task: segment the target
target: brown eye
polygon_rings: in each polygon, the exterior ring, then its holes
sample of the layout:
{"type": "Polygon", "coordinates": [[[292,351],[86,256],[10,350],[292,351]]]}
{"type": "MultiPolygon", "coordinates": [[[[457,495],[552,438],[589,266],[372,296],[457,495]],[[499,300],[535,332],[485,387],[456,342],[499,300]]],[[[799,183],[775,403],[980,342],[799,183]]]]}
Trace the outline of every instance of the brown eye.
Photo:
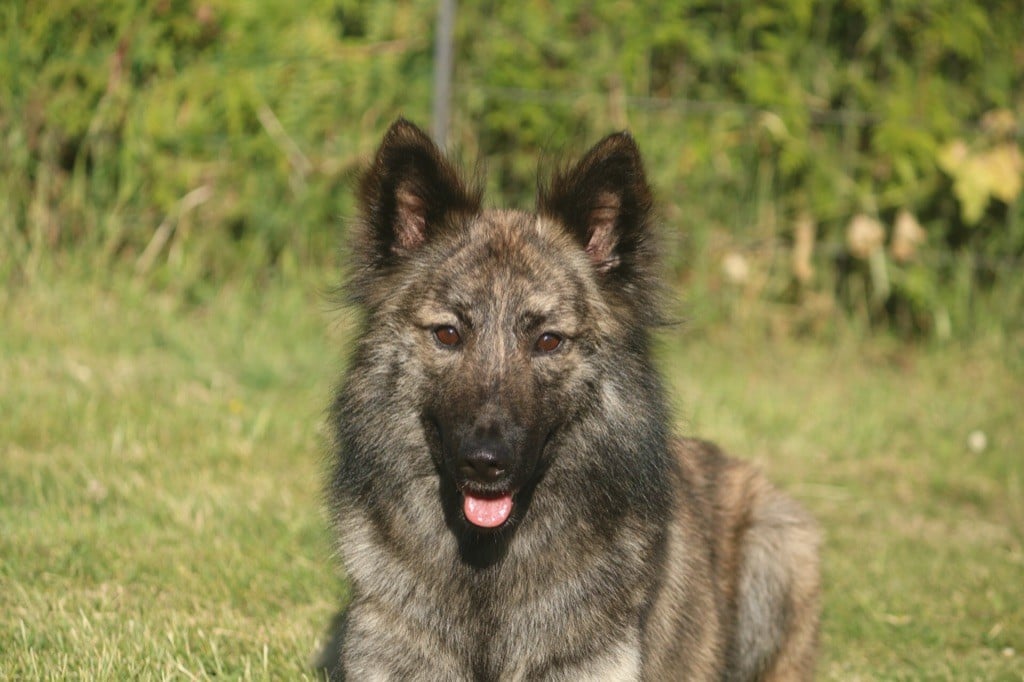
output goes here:
{"type": "Polygon", "coordinates": [[[453,347],[459,344],[461,340],[461,338],[457,330],[451,326],[441,326],[434,329],[434,335],[438,342],[444,346],[453,347]]]}
{"type": "Polygon", "coordinates": [[[536,350],[543,353],[550,353],[558,349],[562,342],[562,337],[554,333],[548,332],[544,332],[538,339],[535,345],[536,350]]]}

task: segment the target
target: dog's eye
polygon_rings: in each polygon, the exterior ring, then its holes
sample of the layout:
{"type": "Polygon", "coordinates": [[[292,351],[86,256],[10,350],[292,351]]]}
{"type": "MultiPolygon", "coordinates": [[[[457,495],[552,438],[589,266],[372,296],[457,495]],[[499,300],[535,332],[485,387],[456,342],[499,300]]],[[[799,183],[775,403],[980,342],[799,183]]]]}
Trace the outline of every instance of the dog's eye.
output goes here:
{"type": "Polygon", "coordinates": [[[550,353],[559,348],[562,342],[562,337],[557,334],[550,332],[544,332],[537,340],[535,346],[536,350],[543,353],[550,353]]]}
{"type": "Polygon", "coordinates": [[[461,339],[460,335],[456,328],[452,326],[441,326],[434,329],[433,333],[437,341],[444,346],[448,347],[452,347],[456,346],[460,343],[461,339]]]}

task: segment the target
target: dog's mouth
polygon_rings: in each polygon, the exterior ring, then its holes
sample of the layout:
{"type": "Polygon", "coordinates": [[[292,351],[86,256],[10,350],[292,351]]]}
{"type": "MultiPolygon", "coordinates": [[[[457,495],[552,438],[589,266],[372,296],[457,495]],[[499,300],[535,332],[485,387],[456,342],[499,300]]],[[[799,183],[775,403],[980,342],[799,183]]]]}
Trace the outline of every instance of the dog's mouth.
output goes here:
{"type": "Polygon", "coordinates": [[[463,514],[467,522],[476,527],[489,530],[501,527],[511,518],[514,507],[514,497],[512,492],[498,493],[484,493],[464,489],[462,493],[463,497],[463,514]]]}
{"type": "Polygon", "coordinates": [[[445,511],[447,522],[462,531],[469,530],[484,535],[493,531],[502,531],[519,523],[529,506],[536,475],[536,461],[540,453],[522,445],[521,439],[509,441],[501,438],[478,438],[468,444],[457,440],[447,442],[439,419],[428,416],[426,433],[432,438],[434,456],[438,471],[442,479],[442,494],[446,498],[445,511]]]}

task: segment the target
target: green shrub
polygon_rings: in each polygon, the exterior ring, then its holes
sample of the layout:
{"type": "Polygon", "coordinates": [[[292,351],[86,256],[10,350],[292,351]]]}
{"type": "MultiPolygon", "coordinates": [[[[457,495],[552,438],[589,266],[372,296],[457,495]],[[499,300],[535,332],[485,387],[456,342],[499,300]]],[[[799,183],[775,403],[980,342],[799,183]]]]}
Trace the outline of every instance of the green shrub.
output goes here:
{"type": "MultiPolygon", "coordinates": [[[[679,280],[711,302],[710,316],[765,311],[789,327],[815,329],[840,309],[860,320],[909,331],[941,334],[975,327],[992,299],[1004,313],[1024,305],[1017,271],[1024,256],[1024,205],[1021,200],[1024,57],[1019,39],[1024,9],[1016,0],[877,3],[873,0],[792,3],[528,0],[521,3],[463,3],[459,6],[451,145],[468,162],[485,161],[493,200],[528,206],[532,200],[538,163],[549,166],[612,129],[630,127],[643,147],[672,232],[668,249],[679,280]],[[856,224],[882,227],[867,251],[851,246],[856,224]]],[[[41,3],[20,1],[1,9],[0,110],[0,243],[11,254],[5,272],[31,272],[38,262],[70,247],[178,281],[214,281],[235,275],[334,265],[344,220],[352,215],[350,178],[398,113],[428,123],[436,2],[183,0],[110,3],[70,0],[41,3]]]]}
{"type": "Polygon", "coordinates": [[[960,284],[966,278],[974,295],[998,286],[1002,306],[1024,305],[1016,271],[1024,254],[1021,141],[1024,124],[1024,58],[1019,39],[1024,7],[1014,2],[877,3],[872,1],[769,3],[648,2],[625,3],[534,2],[464,7],[459,40],[459,123],[467,146],[479,135],[480,154],[497,167],[499,190],[523,200],[532,190],[533,160],[566,136],[590,138],[616,127],[632,127],[648,155],[672,224],[683,238],[675,252],[680,275],[710,289],[737,287],[737,297],[799,305],[785,313],[795,317],[837,307],[861,311],[862,318],[916,333],[942,333],[974,325],[979,301],[960,284]],[[882,239],[859,257],[847,244],[855,216],[866,216],[883,226],[882,239]],[[794,268],[795,225],[809,220],[813,226],[809,262],[794,268]],[[898,215],[920,228],[910,243],[895,230],[898,215]],[[735,270],[717,268],[726,259],[744,264],[739,282],[735,270]],[[962,150],[961,166],[952,161],[950,150],[962,150]]]}
{"type": "Polygon", "coordinates": [[[0,77],[12,97],[0,105],[0,126],[9,152],[0,162],[5,187],[0,193],[4,208],[0,229],[22,269],[41,253],[72,244],[90,246],[148,272],[155,264],[171,261],[178,277],[217,278],[252,270],[333,262],[343,217],[351,214],[347,179],[396,109],[422,119],[429,106],[431,43],[421,27],[432,19],[432,2],[404,2],[368,7],[355,3],[224,0],[220,2],[97,3],[86,0],[63,0],[50,3],[16,3],[4,9],[0,33],[8,46],[0,77]]]}

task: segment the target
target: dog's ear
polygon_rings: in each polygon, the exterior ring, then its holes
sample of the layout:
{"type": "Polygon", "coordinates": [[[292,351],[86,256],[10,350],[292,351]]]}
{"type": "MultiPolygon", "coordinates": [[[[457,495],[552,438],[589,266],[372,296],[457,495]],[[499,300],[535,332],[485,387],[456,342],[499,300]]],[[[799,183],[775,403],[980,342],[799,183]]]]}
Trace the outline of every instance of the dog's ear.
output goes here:
{"type": "Polygon", "coordinates": [[[645,244],[652,205],[651,191],[647,182],[639,150],[629,133],[622,132],[610,135],[599,142],[573,166],[555,174],[548,188],[541,188],[538,203],[539,212],[562,222],[578,240],[599,273],[627,275],[630,270],[644,266],[645,244]]]}
{"type": "Polygon", "coordinates": [[[657,269],[657,251],[652,228],[652,191],[647,181],[640,153],[632,137],[626,131],[610,135],[599,142],[574,165],[555,173],[547,187],[539,188],[538,212],[563,224],[587,255],[598,277],[598,283],[625,318],[629,318],[642,326],[661,324],[661,300],[663,292],[657,269]]]}
{"type": "Polygon", "coordinates": [[[445,227],[455,215],[479,211],[481,191],[467,186],[456,170],[424,131],[402,117],[392,124],[385,135],[372,164],[360,180],[358,197],[362,222],[357,245],[364,266],[379,267],[413,252],[445,227]]]}

